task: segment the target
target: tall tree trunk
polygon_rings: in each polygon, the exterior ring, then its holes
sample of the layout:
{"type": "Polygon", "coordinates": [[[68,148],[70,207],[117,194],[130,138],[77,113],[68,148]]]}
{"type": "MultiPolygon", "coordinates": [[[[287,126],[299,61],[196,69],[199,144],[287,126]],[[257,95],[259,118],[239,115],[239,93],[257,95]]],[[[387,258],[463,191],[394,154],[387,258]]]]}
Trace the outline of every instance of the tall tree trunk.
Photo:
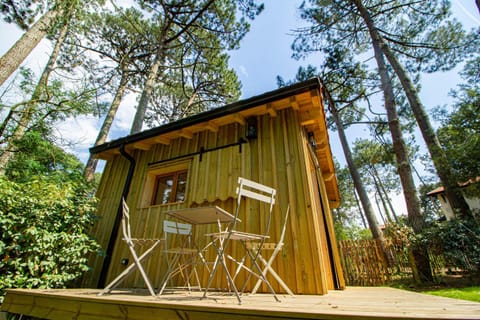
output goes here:
{"type": "Polygon", "coordinates": [[[382,212],[382,209],[379,202],[379,195],[378,191],[377,191],[374,196],[376,206],[377,206],[378,213],[380,216],[381,220],[385,226],[387,223],[387,219],[386,221],[385,217],[382,212]]]}
{"type": "Polygon", "coordinates": [[[141,131],[142,129],[146,111],[153,91],[153,87],[157,77],[160,66],[164,59],[165,55],[164,50],[168,44],[174,41],[191,28],[194,24],[208,9],[208,8],[214,4],[215,0],[209,0],[192,18],[189,22],[185,24],[171,37],[167,38],[169,31],[172,31],[171,26],[173,22],[168,18],[163,22],[164,24],[158,41],[159,45],[156,54],[154,62],[147,77],[137,109],[131,129],[131,134],[133,134],[141,131]]]}
{"type": "Polygon", "coordinates": [[[377,182],[379,186],[380,190],[384,196],[390,210],[390,212],[392,215],[396,223],[399,223],[399,221],[395,210],[390,199],[378,172],[375,165],[372,165],[372,167],[375,177],[376,175],[377,182]]]}
{"type": "Polygon", "coordinates": [[[385,213],[386,218],[385,225],[386,223],[386,222],[391,223],[393,222],[387,203],[384,197],[385,196],[386,196],[383,191],[382,191],[380,186],[379,177],[377,176],[376,175],[374,171],[373,170],[372,175],[373,181],[379,197],[383,207],[383,209],[385,213]]]}
{"type": "MultiPolygon", "coordinates": [[[[104,143],[108,136],[110,129],[115,117],[121,102],[127,86],[128,80],[127,69],[126,65],[121,68],[121,77],[120,82],[107,114],[106,115],[101,128],[95,142],[94,147],[104,143]]],[[[84,170],[84,176],[88,182],[93,181],[96,168],[98,163],[98,159],[96,159],[91,155],[90,155],[84,170]]]]}
{"type": "MultiPolygon", "coordinates": [[[[12,106],[9,111],[8,113],[3,120],[1,125],[0,126],[0,137],[4,137],[6,141],[8,137],[4,136],[5,133],[9,122],[15,120],[14,115],[15,115],[16,107],[12,106]]],[[[4,141],[0,140],[0,144],[3,144],[4,141]]]]}
{"type": "Polygon", "coordinates": [[[55,45],[33,93],[29,101],[26,105],[16,126],[12,134],[8,139],[7,144],[3,152],[0,156],[0,176],[4,176],[5,172],[6,166],[17,150],[16,142],[22,139],[30,124],[37,105],[37,102],[42,96],[47,94],[48,78],[49,80],[50,75],[54,69],[58,56],[59,56],[61,47],[67,35],[69,25],[66,20],[57,38],[55,45]]]}
{"type": "MultiPolygon", "coordinates": [[[[386,62],[380,46],[380,40],[374,24],[369,13],[360,0],[352,0],[357,8],[369,31],[381,81],[382,89],[384,93],[385,106],[387,113],[388,121],[393,143],[400,178],[406,203],[409,223],[417,235],[422,231],[424,224],[424,220],[421,211],[420,203],[418,198],[409,161],[408,152],[401,129],[400,122],[396,108],[392,84],[392,80],[388,72],[386,62]]],[[[413,253],[415,257],[415,264],[420,276],[417,280],[419,282],[431,282],[433,279],[427,249],[423,246],[418,246],[413,249],[413,253]]]]}
{"type": "Polygon", "coordinates": [[[342,123],[334,102],[325,86],[323,86],[324,92],[327,99],[330,111],[334,119],[347,163],[354,185],[360,199],[370,229],[372,233],[373,238],[380,240],[383,244],[384,238],[383,233],[379,227],[372,204],[371,203],[361,180],[360,175],[354,163],[350,148],[348,144],[342,123]]]}
{"type": "Polygon", "coordinates": [[[142,131],[143,123],[149,102],[151,98],[153,90],[157,77],[160,66],[163,60],[163,54],[162,49],[158,49],[154,62],[148,73],[147,77],[140,99],[135,115],[130,133],[132,134],[142,131]]]}
{"type": "Polygon", "coordinates": [[[454,211],[464,218],[472,218],[473,216],[468,205],[465,200],[458,186],[458,182],[450,167],[447,156],[441,146],[435,131],[430,122],[427,114],[421,102],[416,89],[407,73],[394,54],[375,29],[374,32],[379,40],[381,50],[383,51],[393,69],[397,75],[405,92],[411,108],[428,149],[432,160],[438,175],[444,187],[446,196],[454,211]]]}
{"type": "Polygon", "coordinates": [[[365,216],[363,212],[362,208],[360,204],[356,190],[354,190],[354,194],[357,207],[359,211],[360,216],[364,229],[366,229],[368,228],[367,223],[365,220],[365,216]]]}
{"type": "Polygon", "coordinates": [[[50,10],[43,15],[29,30],[25,32],[22,36],[0,59],[0,85],[2,85],[19,66],[45,36],[53,21],[59,12],[56,10],[50,10]]]}

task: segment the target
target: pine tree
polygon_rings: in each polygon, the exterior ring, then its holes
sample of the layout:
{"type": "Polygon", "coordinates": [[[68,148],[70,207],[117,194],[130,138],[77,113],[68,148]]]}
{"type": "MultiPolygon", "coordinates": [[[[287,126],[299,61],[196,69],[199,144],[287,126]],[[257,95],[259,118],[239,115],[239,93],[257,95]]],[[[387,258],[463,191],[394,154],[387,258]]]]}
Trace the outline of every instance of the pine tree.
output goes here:
{"type": "MultiPolygon", "coordinates": [[[[240,39],[245,35],[250,27],[244,18],[237,19],[238,12],[252,19],[262,11],[264,5],[257,5],[254,0],[228,0],[220,1],[208,0],[196,1],[190,0],[179,3],[160,0],[150,0],[148,1],[139,1],[140,5],[152,15],[152,21],[158,26],[152,33],[154,37],[152,45],[152,62],[146,73],[146,77],[132,126],[131,133],[135,133],[141,131],[148,107],[155,89],[156,79],[161,78],[166,69],[175,64],[175,56],[170,56],[170,51],[176,48],[194,43],[198,46],[204,43],[211,44],[207,37],[213,37],[218,40],[218,46],[212,49],[233,49],[238,47],[240,39]]],[[[206,52],[210,49],[206,45],[202,50],[206,52]]],[[[200,48],[196,48],[196,52],[200,52],[200,48]]]]}

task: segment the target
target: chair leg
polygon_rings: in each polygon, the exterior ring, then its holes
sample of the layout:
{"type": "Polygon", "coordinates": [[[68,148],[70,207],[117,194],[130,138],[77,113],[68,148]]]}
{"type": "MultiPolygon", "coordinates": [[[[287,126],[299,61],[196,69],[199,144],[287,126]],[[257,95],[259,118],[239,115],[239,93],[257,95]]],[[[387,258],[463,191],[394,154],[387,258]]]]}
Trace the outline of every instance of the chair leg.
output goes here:
{"type": "Polygon", "coordinates": [[[190,258],[186,260],[182,260],[186,258],[182,256],[182,257],[177,260],[177,265],[175,269],[174,269],[170,278],[170,280],[174,276],[178,274],[180,275],[183,281],[183,282],[186,286],[189,293],[191,292],[191,279],[193,271],[189,271],[189,267],[192,266],[193,269],[193,262],[194,264],[193,258],[190,258]]]}
{"type": "Polygon", "coordinates": [[[185,274],[186,280],[188,287],[189,292],[193,291],[192,290],[191,284],[193,284],[196,282],[197,287],[201,289],[201,283],[199,275],[198,276],[197,265],[199,257],[202,258],[201,254],[197,253],[189,257],[188,264],[191,267],[190,270],[186,269],[187,273],[185,274]]]}
{"type": "MultiPolygon", "coordinates": [[[[148,277],[141,264],[141,260],[140,259],[137,255],[134,249],[134,248],[129,246],[129,248],[137,266],[146,284],[149,291],[152,296],[155,296],[155,292],[151,283],[148,277]]],[[[153,251],[152,247],[150,251],[147,252],[147,255],[148,254],[153,251]]],[[[141,258],[143,256],[142,254],[141,258]]]]}
{"type": "MultiPolygon", "coordinates": [[[[271,256],[268,262],[267,262],[259,253],[258,258],[264,265],[265,266],[262,273],[265,278],[268,272],[270,272],[273,277],[277,280],[280,285],[289,295],[294,296],[294,294],[277,273],[271,266],[272,263],[276,255],[275,256],[271,256]]],[[[261,279],[258,279],[254,287],[251,292],[252,295],[256,293],[258,290],[262,281],[261,279]]]]}
{"type": "MultiPolygon", "coordinates": [[[[163,280],[162,279],[162,284],[160,289],[157,295],[162,295],[169,281],[179,272],[175,266],[178,264],[178,259],[179,261],[180,257],[177,253],[174,258],[169,262],[168,268],[163,280]]],[[[167,259],[168,263],[169,259],[167,259]]],[[[167,255],[168,257],[168,252],[167,255]]]]}
{"type": "Polygon", "coordinates": [[[217,257],[216,255],[215,260],[211,272],[210,270],[209,278],[207,282],[207,285],[204,291],[202,298],[205,298],[212,282],[214,276],[216,272],[219,262],[220,259],[217,252],[217,257]]]}
{"type": "Polygon", "coordinates": [[[221,264],[226,274],[227,280],[231,288],[233,288],[234,292],[239,304],[241,304],[241,300],[240,295],[231,276],[227,266],[225,262],[225,255],[224,257],[225,246],[219,247],[213,242],[212,243],[214,248],[217,253],[217,257],[215,261],[215,263],[210,274],[208,282],[203,294],[202,299],[205,298],[213,280],[213,278],[218,268],[218,265],[221,264]]]}
{"type": "Polygon", "coordinates": [[[228,256],[228,258],[237,264],[237,267],[234,276],[233,274],[233,279],[234,281],[240,272],[243,267],[244,269],[244,265],[246,260],[246,256],[242,257],[241,261],[240,262],[233,258],[234,257],[228,256]]]}
{"type": "Polygon", "coordinates": [[[104,288],[98,295],[101,296],[105,294],[110,292],[116,287],[133,271],[138,268],[142,275],[144,279],[151,294],[152,294],[153,289],[144,270],[141,266],[141,262],[151,254],[154,250],[160,243],[158,240],[155,244],[146,251],[139,257],[137,255],[134,249],[129,246],[130,251],[134,259],[134,261],[121,273],[104,288]]]}
{"type": "Polygon", "coordinates": [[[201,283],[200,278],[198,274],[198,271],[195,265],[193,267],[193,271],[195,279],[197,283],[199,290],[201,290],[201,283]]]}
{"type": "Polygon", "coordinates": [[[185,261],[181,261],[182,255],[177,253],[175,257],[172,261],[169,267],[163,280],[162,279],[162,284],[160,289],[157,295],[162,295],[169,281],[176,275],[180,274],[187,286],[189,293],[191,290],[191,279],[193,275],[197,283],[200,288],[200,280],[195,266],[197,258],[194,256],[190,257],[185,261]],[[192,269],[190,272],[188,269],[191,265],[192,269]]]}
{"type": "Polygon", "coordinates": [[[135,263],[131,263],[126,269],[113,280],[99,293],[98,292],[98,296],[101,296],[105,294],[110,292],[121,283],[124,279],[129,274],[137,267],[135,263]]]}
{"type": "MultiPolygon", "coordinates": [[[[277,302],[280,302],[273,288],[268,280],[265,276],[257,261],[258,253],[254,255],[252,254],[251,250],[248,249],[245,243],[242,242],[247,253],[251,259],[253,264],[252,268],[252,270],[254,265],[257,270],[259,279],[264,282],[267,286],[269,290],[274,297],[277,302]]],[[[246,282],[242,290],[242,292],[244,288],[245,290],[246,282]]]]}

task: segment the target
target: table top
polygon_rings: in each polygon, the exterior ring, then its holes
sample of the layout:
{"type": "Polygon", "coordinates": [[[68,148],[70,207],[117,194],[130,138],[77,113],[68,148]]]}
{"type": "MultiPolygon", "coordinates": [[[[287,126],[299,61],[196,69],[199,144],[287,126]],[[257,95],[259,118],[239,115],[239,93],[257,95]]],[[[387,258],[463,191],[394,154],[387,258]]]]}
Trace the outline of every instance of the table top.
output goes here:
{"type": "Polygon", "coordinates": [[[169,211],[166,213],[171,216],[175,217],[189,223],[194,224],[211,224],[219,222],[222,223],[228,223],[233,222],[235,217],[227,211],[217,206],[209,206],[207,207],[202,207],[188,208],[169,211]]]}

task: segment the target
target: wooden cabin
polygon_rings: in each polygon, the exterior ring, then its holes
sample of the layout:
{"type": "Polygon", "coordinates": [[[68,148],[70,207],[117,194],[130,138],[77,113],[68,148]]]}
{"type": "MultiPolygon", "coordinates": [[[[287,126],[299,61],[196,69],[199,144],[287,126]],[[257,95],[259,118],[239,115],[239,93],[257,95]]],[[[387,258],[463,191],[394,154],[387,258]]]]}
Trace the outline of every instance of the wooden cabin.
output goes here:
{"type": "MultiPolygon", "coordinates": [[[[92,271],[83,280],[84,287],[102,287],[125,268],[129,253],[119,230],[121,197],[125,197],[130,209],[132,234],[147,238],[158,238],[162,236],[162,223],[171,209],[216,205],[230,212],[234,212],[237,177],[244,177],[275,188],[278,192],[269,236],[273,242],[280,237],[286,210],[290,205],[290,213],[283,251],[276,258],[273,267],[295,294],[326,294],[328,290],[345,288],[330,209],[339,206],[339,195],[326,124],[321,84],[318,79],[311,79],[145,131],[131,135],[95,147],[90,150],[97,158],[107,160],[98,191],[98,220],[92,232],[107,254],[91,256],[92,271]],[[167,197],[157,190],[158,179],[169,179],[174,185],[167,197]]],[[[153,284],[158,284],[167,268],[160,249],[144,264],[153,284]]],[[[259,221],[244,208],[240,215],[242,222],[237,227],[255,231],[259,221]]],[[[139,275],[131,275],[121,287],[145,287],[139,275]]],[[[204,234],[212,231],[209,226],[197,226],[195,236],[199,242],[206,241],[204,234]]],[[[225,276],[214,279],[214,288],[226,287],[225,276]]],[[[272,279],[275,291],[282,292],[282,288],[272,279]]],[[[205,271],[200,277],[207,283],[208,275],[205,271]]],[[[269,292],[265,287],[258,291],[269,292]]],[[[232,246],[231,251],[239,250],[232,246]]]]}
{"type": "MultiPolygon", "coordinates": [[[[470,180],[463,182],[457,184],[466,202],[470,209],[473,213],[480,212],[480,198],[475,190],[480,190],[480,176],[477,177],[469,179],[470,180]]],[[[456,218],[456,215],[447,198],[445,194],[444,186],[441,186],[427,193],[427,197],[428,196],[435,198],[440,202],[441,208],[446,220],[451,220],[456,218]]]]}

